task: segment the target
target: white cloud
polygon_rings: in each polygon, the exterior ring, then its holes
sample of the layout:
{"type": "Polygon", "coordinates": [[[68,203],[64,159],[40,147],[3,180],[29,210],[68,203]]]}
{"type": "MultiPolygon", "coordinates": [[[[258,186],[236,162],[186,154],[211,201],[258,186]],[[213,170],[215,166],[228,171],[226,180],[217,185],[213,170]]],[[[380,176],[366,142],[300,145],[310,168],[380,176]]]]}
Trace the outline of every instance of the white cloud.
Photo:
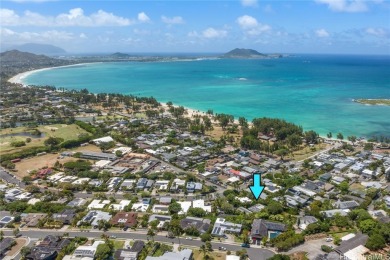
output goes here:
{"type": "Polygon", "coordinates": [[[258,22],[256,18],[253,17],[248,15],[245,15],[240,17],[236,20],[239,25],[244,31],[247,34],[252,36],[257,35],[259,35],[263,33],[271,30],[271,28],[270,26],[266,24],[262,24],[258,22]]]}
{"type": "Polygon", "coordinates": [[[316,36],[321,38],[325,38],[330,36],[330,34],[324,29],[319,29],[315,31],[316,36]]]}
{"type": "Polygon", "coordinates": [[[363,12],[368,11],[368,8],[366,4],[366,1],[362,0],[315,0],[317,3],[324,4],[328,5],[328,8],[333,11],[338,12],[348,12],[352,13],[359,12],[363,12]]]}
{"type": "Polygon", "coordinates": [[[381,38],[386,37],[389,35],[389,32],[381,28],[367,28],[365,31],[367,34],[381,38]]]}
{"type": "Polygon", "coordinates": [[[6,28],[2,28],[0,32],[0,35],[4,42],[18,43],[31,41],[36,42],[60,42],[68,40],[71,40],[75,38],[73,33],[68,32],[64,31],[52,30],[40,32],[17,32],[6,28]]]}
{"type": "Polygon", "coordinates": [[[237,18],[237,22],[240,26],[241,28],[246,29],[250,28],[254,28],[258,26],[258,21],[254,17],[246,15],[237,18]]]}
{"type": "Polygon", "coordinates": [[[150,22],[150,18],[143,12],[142,12],[138,14],[138,20],[141,22],[150,22]]]}
{"type": "Polygon", "coordinates": [[[172,25],[175,24],[182,24],[184,23],[184,19],[180,16],[176,16],[171,18],[165,16],[161,16],[161,19],[164,23],[172,25]]]}
{"type": "Polygon", "coordinates": [[[100,10],[97,12],[90,15],[85,15],[83,9],[79,8],[75,8],[66,13],[62,13],[54,17],[52,16],[45,16],[38,13],[33,12],[29,11],[25,11],[23,15],[19,15],[12,10],[8,9],[0,9],[0,17],[2,18],[0,22],[2,26],[24,26],[22,25],[39,26],[53,27],[55,26],[59,27],[76,26],[88,27],[107,26],[126,26],[130,25],[134,23],[132,20],[122,17],[117,16],[112,13],[110,13],[100,10]]]}
{"type": "Polygon", "coordinates": [[[82,39],[86,39],[89,38],[85,35],[87,34],[81,33],[80,33],[79,37],[82,39]]]}
{"type": "Polygon", "coordinates": [[[258,0],[241,0],[241,2],[242,6],[249,7],[256,7],[258,6],[257,1],[258,0]]]}
{"type": "Polygon", "coordinates": [[[226,30],[218,30],[211,27],[209,27],[202,32],[202,36],[205,38],[222,38],[228,35],[226,30]]]}
{"type": "Polygon", "coordinates": [[[14,22],[19,20],[19,16],[12,10],[8,9],[0,9],[0,15],[1,19],[0,21],[1,25],[12,25],[14,22]]]}

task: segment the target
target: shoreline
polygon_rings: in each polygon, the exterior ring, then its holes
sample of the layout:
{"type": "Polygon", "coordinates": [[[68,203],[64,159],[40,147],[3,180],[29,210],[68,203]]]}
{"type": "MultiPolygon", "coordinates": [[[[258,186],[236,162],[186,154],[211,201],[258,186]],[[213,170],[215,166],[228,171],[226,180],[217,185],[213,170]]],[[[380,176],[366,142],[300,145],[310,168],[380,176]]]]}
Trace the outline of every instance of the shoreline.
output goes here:
{"type": "Polygon", "coordinates": [[[8,79],[8,82],[15,84],[20,84],[24,86],[22,87],[27,87],[28,85],[23,82],[24,79],[29,76],[33,74],[38,72],[52,70],[58,68],[74,67],[75,66],[86,65],[98,63],[103,63],[101,62],[90,62],[86,63],[81,63],[66,65],[62,66],[50,67],[38,69],[22,72],[8,79]]]}
{"type": "MultiPolygon", "coordinates": [[[[22,85],[24,88],[29,86],[23,82],[24,79],[34,73],[42,71],[51,70],[58,68],[62,68],[80,66],[93,64],[100,63],[105,63],[103,60],[98,62],[89,62],[79,63],[61,66],[42,68],[29,71],[22,72],[8,79],[8,82],[22,85]]],[[[183,105],[173,104],[174,108],[175,107],[183,106],[188,112],[183,116],[191,118],[195,115],[202,116],[208,116],[206,110],[204,111],[200,109],[193,108],[183,105]]],[[[327,138],[326,134],[320,135],[322,134],[318,133],[319,137],[325,140],[332,141],[340,141],[335,138],[327,138]]],[[[156,99],[167,112],[168,106],[164,103],[156,99]]],[[[368,136],[357,136],[367,141],[368,136]]],[[[234,121],[235,124],[239,124],[238,122],[238,118],[235,118],[234,121]]],[[[248,120],[248,124],[252,126],[252,122],[248,120]]],[[[213,123],[219,123],[211,118],[213,123]]],[[[359,103],[355,100],[351,100],[354,102],[359,103]]],[[[313,130],[311,129],[307,129],[306,131],[313,130]]],[[[296,124],[293,122],[290,123],[296,124]]]]}

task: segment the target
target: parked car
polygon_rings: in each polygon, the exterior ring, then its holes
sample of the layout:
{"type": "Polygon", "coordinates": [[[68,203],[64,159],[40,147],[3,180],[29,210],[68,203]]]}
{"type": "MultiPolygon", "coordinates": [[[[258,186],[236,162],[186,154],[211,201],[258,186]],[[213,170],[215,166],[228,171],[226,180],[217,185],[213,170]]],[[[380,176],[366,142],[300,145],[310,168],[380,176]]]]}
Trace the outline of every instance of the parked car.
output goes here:
{"type": "Polygon", "coordinates": [[[242,243],[241,246],[242,247],[246,248],[250,248],[250,245],[246,243],[242,243]]]}
{"type": "Polygon", "coordinates": [[[228,250],[224,247],[221,246],[220,245],[219,250],[224,251],[228,250]]]}
{"type": "Polygon", "coordinates": [[[127,231],[128,229],[127,225],[126,227],[123,228],[123,231],[127,231]]]}
{"type": "Polygon", "coordinates": [[[334,238],[328,237],[326,238],[326,242],[330,242],[334,240],[332,239],[334,238]]]}
{"type": "Polygon", "coordinates": [[[111,235],[110,238],[115,239],[118,237],[114,235],[111,235]]]}

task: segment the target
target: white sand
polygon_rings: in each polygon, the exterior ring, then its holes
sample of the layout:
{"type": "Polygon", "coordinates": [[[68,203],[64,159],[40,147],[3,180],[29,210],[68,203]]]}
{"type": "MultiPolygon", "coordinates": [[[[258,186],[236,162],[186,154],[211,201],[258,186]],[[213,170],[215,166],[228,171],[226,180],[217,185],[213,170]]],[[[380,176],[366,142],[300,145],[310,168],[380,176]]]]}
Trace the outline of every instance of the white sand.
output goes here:
{"type": "Polygon", "coordinates": [[[59,68],[69,67],[76,66],[85,65],[95,63],[101,63],[99,62],[92,62],[90,63],[82,63],[78,64],[66,65],[62,66],[45,68],[33,70],[21,73],[18,74],[9,79],[8,82],[12,83],[19,84],[23,85],[25,87],[28,85],[24,83],[24,79],[30,75],[37,72],[54,69],[59,68]]]}

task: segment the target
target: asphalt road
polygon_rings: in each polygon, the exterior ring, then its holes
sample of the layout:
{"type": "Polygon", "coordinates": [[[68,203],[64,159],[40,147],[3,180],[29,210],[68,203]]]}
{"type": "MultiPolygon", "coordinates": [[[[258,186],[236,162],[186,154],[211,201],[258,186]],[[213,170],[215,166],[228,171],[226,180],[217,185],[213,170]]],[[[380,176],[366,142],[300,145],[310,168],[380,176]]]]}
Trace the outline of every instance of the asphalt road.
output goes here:
{"type": "MultiPolygon", "coordinates": [[[[148,239],[147,235],[143,233],[133,232],[120,232],[110,231],[106,232],[100,231],[83,232],[79,231],[71,231],[67,230],[63,231],[53,230],[37,230],[23,231],[23,230],[19,232],[24,236],[29,237],[33,239],[35,238],[42,239],[46,236],[56,234],[61,235],[68,232],[70,237],[81,236],[92,238],[100,238],[103,233],[109,236],[113,235],[117,237],[117,239],[131,239],[146,240],[148,239]]],[[[265,260],[269,258],[275,254],[271,251],[266,249],[256,248],[246,248],[249,258],[253,260],[265,260]]],[[[213,249],[218,250],[219,247],[222,246],[231,251],[237,251],[243,249],[238,245],[227,244],[220,242],[212,242],[213,249]]],[[[182,246],[199,247],[204,243],[199,240],[187,240],[184,238],[180,238],[180,243],[182,246]]],[[[164,236],[155,236],[154,239],[155,241],[169,243],[179,243],[179,239],[175,238],[171,239],[164,236]]],[[[7,236],[13,236],[12,231],[6,231],[3,233],[7,236]]]]}
{"type": "Polygon", "coordinates": [[[22,188],[26,187],[25,186],[25,184],[14,176],[12,173],[10,173],[3,168],[0,168],[0,178],[3,180],[7,183],[15,184],[22,188]]]}

